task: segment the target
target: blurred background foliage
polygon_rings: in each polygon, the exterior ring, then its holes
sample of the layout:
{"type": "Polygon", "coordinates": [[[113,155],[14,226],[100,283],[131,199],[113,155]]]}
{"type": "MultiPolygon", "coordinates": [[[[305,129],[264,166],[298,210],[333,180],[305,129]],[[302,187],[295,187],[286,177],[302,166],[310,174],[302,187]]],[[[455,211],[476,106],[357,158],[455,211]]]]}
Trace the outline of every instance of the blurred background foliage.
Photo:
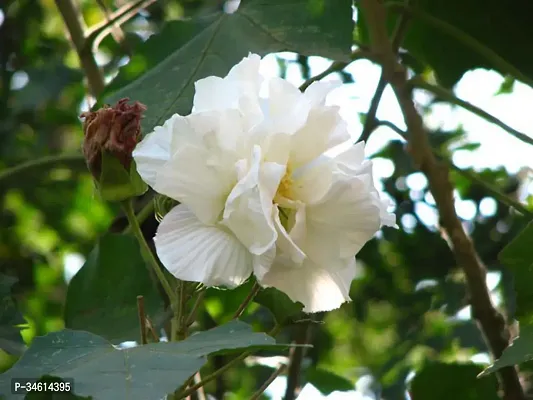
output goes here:
{"type": "MultiPolygon", "coordinates": [[[[26,321],[28,328],[21,331],[24,344],[30,344],[33,337],[63,328],[67,283],[71,277],[64,265],[81,265],[100,236],[110,230],[116,233],[126,225],[115,209],[100,201],[93,191],[93,183],[79,154],[82,138],[79,114],[91,104],[77,56],[70,44],[62,20],[53,0],[6,0],[0,3],[0,270],[6,284],[0,287],[4,302],[2,310],[26,321]],[[57,162],[41,163],[21,171],[9,169],[20,164],[61,154],[74,154],[57,162]],[[9,301],[11,289],[17,308],[9,301]]],[[[358,258],[362,275],[352,283],[352,302],[333,312],[318,316],[311,329],[313,347],[305,356],[302,383],[310,382],[325,394],[367,378],[363,392],[388,399],[404,398],[406,383],[413,371],[429,361],[440,363],[464,362],[487,350],[476,324],[468,317],[458,318],[457,313],[468,305],[463,276],[441,232],[424,224],[418,213],[419,207],[435,207],[426,183],[415,170],[402,142],[390,141],[375,157],[392,161],[395,172],[383,181],[384,189],[395,202],[399,230],[387,229],[364,247],[358,258]]],[[[531,3],[525,0],[503,5],[499,1],[420,1],[418,7],[460,28],[511,60],[527,75],[533,75],[532,53],[522,50],[528,46],[507,45],[531,37],[531,3]]],[[[464,222],[480,256],[492,274],[493,288],[511,317],[515,309],[512,276],[498,261],[497,254],[528,223],[524,217],[499,203],[494,213],[482,214],[480,204],[491,200],[485,189],[461,174],[452,174],[459,198],[472,203],[476,215],[464,222]]],[[[225,6],[224,0],[158,0],[122,26],[124,35],[117,44],[117,35],[108,35],[100,44],[96,59],[110,80],[149,35],[162,29],[166,21],[208,14],[225,6]]],[[[469,68],[491,67],[461,44],[417,21],[407,35],[403,57],[416,72],[435,73],[439,83],[451,88],[469,68]]],[[[272,372],[267,365],[235,367],[207,388],[218,399],[226,392],[231,399],[247,399],[272,372]]],[[[246,292],[246,287],[233,291],[209,290],[199,318],[203,329],[228,320],[246,292]]],[[[106,14],[125,4],[126,0],[79,0],[87,26],[103,21],[106,14]]],[[[521,186],[520,176],[510,176],[504,169],[476,171],[485,180],[511,196],[516,196],[521,186]]],[[[10,331],[0,349],[0,372],[9,368],[24,350],[17,331],[10,331]]],[[[465,134],[459,131],[435,131],[432,135],[433,146],[451,155],[465,134]]],[[[256,303],[243,318],[253,324],[272,325],[272,316],[256,303]]],[[[135,56],[127,68],[135,77],[150,67],[150,60],[135,56]]],[[[279,334],[285,341],[300,337],[297,324],[279,334]]],[[[304,79],[311,75],[307,57],[297,57],[304,79]]],[[[142,226],[148,238],[153,234],[156,224],[151,218],[142,226]]],[[[358,41],[366,41],[363,20],[353,36],[358,41]]],[[[447,371],[446,367],[426,372],[431,380],[447,371]]],[[[343,72],[338,75],[347,83],[357,78],[343,72]]],[[[213,368],[224,363],[222,356],[212,359],[213,368]]],[[[280,57],[280,72],[286,71],[287,61],[280,57]]],[[[511,78],[503,90],[513,90],[511,78]]],[[[461,148],[475,149],[475,143],[461,148]]],[[[424,394],[423,383],[416,386],[424,394]]]]}

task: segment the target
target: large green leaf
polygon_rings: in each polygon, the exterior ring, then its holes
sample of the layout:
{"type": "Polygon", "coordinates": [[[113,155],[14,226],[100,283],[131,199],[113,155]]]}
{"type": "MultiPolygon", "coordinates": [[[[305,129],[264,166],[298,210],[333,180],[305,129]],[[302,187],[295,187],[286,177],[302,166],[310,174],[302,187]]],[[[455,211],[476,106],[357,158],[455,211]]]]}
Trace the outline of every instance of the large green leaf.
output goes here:
{"type": "Polygon", "coordinates": [[[137,304],[137,296],[143,294],[146,312],[152,319],[156,319],[162,312],[162,303],[141,255],[138,243],[133,235],[105,234],[98,242],[82,268],[71,281],[68,288],[64,317],[66,327],[71,329],[84,330],[100,335],[115,343],[130,340],[137,340],[139,335],[137,304]]]}
{"type": "Polygon", "coordinates": [[[520,325],[520,332],[519,336],[515,338],[510,346],[506,348],[500,358],[482,372],[481,376],[487,375],[507,366],[512,366],[532,360],[533,360],[533,325],[520,325]]]}
{"type": "Polygon", "coordinates": [[[255,302],[264,306],[270,311],[278,323],[282,325],[287,323],[299,316],[300,318],[302,315],[303,304],[298,302],[294,302],[284,293],[274,288],[267,288],[262,290],[254,297],[254,302],[255,302]]]}
{"type": "MultiPolygon", "coordinates": [[[[10,379],[14,377],[38,378],[44,375],[51,375],[61,378],[69,378],[74,380],[74,391],[76,395],[91,396],[98,400],[113,400],[122,399],[135,400],[158,399],[178,388],[205,364],[207,355],[228,353],[244,349],[266,349],[285,348],[289,345],[275,345],[275,339],[263,333],[254,333],[249,325],[239,321],[233,321],[208,331],[198,333],[181,342],[155,343],[128,349],[119,350],[103,338],[88,332],[68,330],[52,333],[35,339],[31,347],[11,369],[1,376],[0,385],[0,393],[9,393],[10,379]]],[[[6,399],[17,398],[6,394],[6,399]]]]}
{"type": "Polygon", "coordinates": [[[499,255],[499,259],[504,265],[510,269],[513,274],[513,278],[516,295],[516,317],[523,323],[529,323],[533,322],[533,287],[531,283],[533,282],[533,223],[530,223],[516,238],[503,249],[499,255]]]}
{"type": "MultiPolygon", "coordinates": [[[[533,34],[533,26],[528,18],[533,12],[533,2],[526,0],[518,0],[510,2],[503,2],[496,0],[418,0],[411,3],[418,9],[460,30],[490,49],[529,77],[533,76],[533,54],[521,50],[528,47],[528,40],[533,34]]],[[[493,63],[472,48],[464,44],[464,40],[459,40],[425,19],[415,17],[410,19],[408,31],[401,47],[406,49],[419,60],[428,65],[435,71],[439,83],[450,88],[459,80],[466,71],[477,68],[498,69],[493,63]]],[[[360,40],[367,42],[368,38],[365,20],[360,19],[360,40]]],[[[401,12],[389,12],[389,21],[391,30],[401,12]]],[[[396,0],[391,0],[386,3],[401,3],[396,0]]]]}
{"type": "MultiPolygon", "coordinates": [[[[137,65],[142,63],[141,59],[147,60],[148,66],[155,65],[141,76],[106,99],[106,103],[113,103],[124,96],[141,102],[148,106],[142,124],[144,132],[149,132],[154,126],[159,125],[175,113],[186,114],[191,110],[195,81],[210,75],[222,76],[251,51],[261,55],[282,51],[293,51],[308,55],[317,55],[339,60],[348,60],[351,50],[353,26],[351,0],[318,1],[314,0],[242,0],[239,9],[233,14],[220,13],[198,20],[172,22],[159,34],[152,37],[141,47],[132,61],[137,65]]],[[[126,67],[117,78],[120,83],[128,82],[128,77],[137,76],[131,68],[126,67]]]]}
{"type": "Polygon", "coordinates": [[[20,332],[21,328],[18,326],[26,323],[25,319],[17,308],[11,292],[12,287],[16,280],[15,278],[0,274],[0,349],[1,349],[11,354],[19,354],[23,352],[25,348],[25,345],[20,332]]]}
{"type": "Polygon", "coordinates": [[[305,374],[305,379],[319,390],[322,394],[326,396],[335,391],[348,391],[355,390],[355,384],[346,378],[324,369],[316,368],[309,368],[305,374]]]}
{"type": "Polygon", "coordinates": [[[412,400],[424,400],[428,399],[437,400],[498,400],[498,383],[495,377],[491,376],[483,379],[478,379],[477,375],[481,372],[482,368],[476,364],[442,363],[433,363],[426,366],[419,372],[415,376],[411,384],[410,393],[412,400]]]}

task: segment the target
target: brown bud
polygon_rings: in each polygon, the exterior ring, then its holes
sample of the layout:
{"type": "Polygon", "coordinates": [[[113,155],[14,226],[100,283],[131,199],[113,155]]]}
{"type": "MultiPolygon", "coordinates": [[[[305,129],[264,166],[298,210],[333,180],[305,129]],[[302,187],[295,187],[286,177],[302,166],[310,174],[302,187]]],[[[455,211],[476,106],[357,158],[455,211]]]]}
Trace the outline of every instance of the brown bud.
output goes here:
{"type": "Polygon", "coordinates": [[[89,168],[94,177],[99,180],[101,172],[102,152],[106,151],[118,160],[128,172],[132,161],[132,153],[137,143],[140,139],[140,134],[141,130],[140,123],[142,114],[147,108],[142,104],[136,101],[131,105],[127,104],[129,100],[128,98],[123,98],[113,107],[107,105],[96,111],[86,112],[82,113],[80,117],[85,119],[83,125],[84,136],[83,152],[89,168]]]}

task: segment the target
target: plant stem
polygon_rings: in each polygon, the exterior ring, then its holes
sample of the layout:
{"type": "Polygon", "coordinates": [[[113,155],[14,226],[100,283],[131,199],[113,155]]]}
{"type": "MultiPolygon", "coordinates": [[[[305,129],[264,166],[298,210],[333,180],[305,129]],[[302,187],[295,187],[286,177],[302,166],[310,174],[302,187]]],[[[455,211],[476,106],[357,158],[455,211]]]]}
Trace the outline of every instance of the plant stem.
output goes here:
{"type": "Polygon", "coordinates": [[[170,301],[171,305],[176,305],[176,296],[164,274],[157,260],[153,254],[144,237],[134,212],[131,199],[129,199],[122,203],[126,216],[132,228],[132,233],[134,234],[138,241],[146,261],[154,271],[170,301]]]}
{"type": "Polygon", "coordinates": [[[82,67],[86,75],[90,92],[96,97],[103,92],[105,85],[103,75],[98,66],[90,48],[87,50],[85,47],[85,36],[84,32],[86,28],[79,8],[75,5],[74,0],[55,0],[57,7],[61,14],[70,35],[71,41],[78,55],[82,67]]]}
{"type": "Polygon", "coordinates": [[[40,170],[56,164],[71,164],[75,166],[85,166],[86,164],[85,160],[82,154],[62,154],[58,155],[43,157],[36,160],[32,160],[12,167],[0,172],[0,181],[11,179],[16,177],[18,174],[26,172],[33,169],[40,170]]]}
{"type": "Polygon", "coordinates": [[[187,328],[185,324],[185,316],[184,316],[186,301],[186,283],[183,281],[179,281],[178,294],[178,300],[177,309],[174,317],[176,320],[176,326],[177,330],[176,335],[176,339],[179,341],[185,339],[187,332],[187,328]]]}
{"type": "MultiPolygon", "coordinates": [[[[367,21],[373,50],[382,56],[382,66],[386,77],[393,89],[402,111],[409,134],[409,150],[416,165],[426,176],[438,210],[442,226],[450,241],[457,263],[464,271],[470,295],[473,317],[477,320],[493,356],[498,359],[509,344],[510,333],[503,315],[494,307],[486,283],[486,268],[482,263],[455,210],[453,193],[454,189],[450,182],[447,166],[436,159],[431,148],[422,118],[416,109],[412,99],[411,88],[407,81],[406,72],[397,62],[386,30],[386,9],[379,0],[360,0],[361,8],[367,21]]],[[[503,395],[505,400],[524,400],[525,396],[516,370],[513,366],[500,370],[499,377],[503,395]]]]}
{"type": "Polygon", "coordinates": [[[248,295],[240,305],[232,317],[232,319],[236,319],[240,317],[243,313],[247,307],[253,300],[254,298],[261,288],[261,287],[256,281],[253,286],[248,295]]]}
{"type": "Polygon", "coordinates": [[[437,85],[434,85],[427,82],[419,76],[417,76],[409,80],[409,84],[413,86],[430,92],[434,94],[438,97],[448,102],[459,106],[500,127],[518,139],[528,144],[533,145],[533,138],[525,134],[514,129],[492,115],[472,104],[456,97],[452,92],[437,85]]]}
{"type": "Polygon", "coordinates": [[[89,28],[86,34],[86,37],[83,49],[85,51],[91,52],[98,46],[101,41],[111,30],[115,26],[119,26],[133,17],[143,8],[147,7],[157,0],[139,0],[135,2],[126,4],[114,12],[109,14],[107,19],[89,28]]]}
{"type": "MultiPolygon", "coordinates": [[[[178,395],[177,399],[182,399],[192,394],[196,391],[201,387],[205,386],[205,385],[230,369],[236,364],[252,354],[251,350],[242,353],[229,362],[219,369],[210,374],[205,377],[199,382],[196,383],[178,395]]],[[[281,329],[281,325],[275,325],[273,329],[267,334],[270,336],[275,336],[281,329]]]]}
{"type": "Polygon", "coordinates": [[[284,363],[264,382],[261,386],[250,398],[250,400],[257,400],[261,398],[261,396],[267,389],[274,380],[280,375],[286,371],[287,367],[284,363]]]}
{"type": "MultiPolygon", "coordinates": [[[[301,370],[302,364],[307,348],[302,346],[290,348],[290,353],[287,377],[287,383],[284,400],[295,400],[299,394],[301,388],[300,383],[301,370]]],[[[307,324],[302,324],[296,325],[297,331],[295,337],[295,344],[304,345],[310,342],[311,338],[311,323],[307,324]]]]}
{"type": "MultiPolygon", "coordinates": [[[[150,200],[140,211],[136,216],[139,225],[143,225],[142,224],[154,211],[154,199],[150,199],[150,200]]],[[[132,225],[130,223],[122,232],[123,234],[130,233],[132,229],[132,225]]]]}
{"type": "Polygon", "coordinates": [[[140,329],[140,333],[141,343],[142,345],[147,344],[147,338],[146,331],[147,333],[146,321],[146,317],[144,303],[144,298],[142,295],[138,295],[140,296],[137,296],[137,305],[139,321],[140,329]]]}
{"type": "Polygon", "coordinates": [[[533,80],[528,77],[515,67],[509,63],[495,52],[465,32],[458,28],[423,11],[419,9],[400,2],[391,2],[386,4],[386,8],[397,11],[405,12],[442,32],[444,32],[482,56],[495,67],[504,75],[510,75],[515,77],[533,88],[533,80]]]}
{"type": "MultiPolygon", "coordinates": [[[[387,85],[387,81],[383,72],[382,71],[373,97],[370,104],[369,109],[366,115],[366,119],[362,133],[358,141],[368,141],[370,136],[377,126],[376,121],[376,116],[379,106],[381,98],[387,85]]],[[[393,34],[392,43],[393,50],[396,54],[407,31],[409,19],[407,13],[403,13],[400,17],[397,23],[393,34]]],[[[406,0],[407,4],[410,0],[406,0]]]]}
{"type": "MultiPolygon", "coordinates": [[[[456,166],[450,158],[443,152],[436,149],[433,149],[434,154],[438,157],[450,167],[469,180],[483,188],[485,191],[497,201],[506,206],[511,207],[522,214],[529,219],[533,219],[533,212],[520,203],[514,200],[500,191],[492,185],[480,177],[474,172],[462,169],[456,166]]],[[[377,126],[385,126],[391,129],[408,141],[408,137],[407,133],[391,122],[382,120],[377,120],[377,126]]]]}
{"type": "Polygon", "coordinates": [[[367,51],[363,49],[358,49],[351,53],[351,59],[349,62],[339,61],[334,62],[325,70],[323,72],[316,75],[307,80],[299,87],[300,91],[304,91],[313,83],[320,80],[333,73],[342,71],[346,67],[353,62],[360,59],[368,58],[372,58],[371,54],[367,51]]]}
{"type": "Polygon", "coordinates": [[[186,328],[187,327],[191,326],[194,322],[195,321],[197,312],[199,308],[202,303],[206,293],[206,289],[204,288],[199,292],[197,296],[194,304],[185,323],[186,328]]]}

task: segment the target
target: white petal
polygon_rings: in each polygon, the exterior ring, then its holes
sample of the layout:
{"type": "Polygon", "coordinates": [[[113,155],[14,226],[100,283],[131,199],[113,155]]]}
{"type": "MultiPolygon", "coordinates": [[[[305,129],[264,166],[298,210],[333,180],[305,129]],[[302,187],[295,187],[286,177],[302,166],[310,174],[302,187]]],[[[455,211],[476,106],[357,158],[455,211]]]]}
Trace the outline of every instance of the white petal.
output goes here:
{"type": "Polygon", "coordinates": [[[300,302],[304,305],[304,312],[313,313],[338,309],[345,301],[350,301],[349,292],[351,283],[356,274],[355,263],[355,258],[350,258],[334,264],[343,266],[339,270],[334,270],[319,266],[307,258],[301,267],[294,268],[288,258],[276,257],[274,264],[262,279],[258,279],[261,285],[265,287],[274,287],[288,295],[293,301],[300,302]]]}
{"type": "Polygon", "coordinates": [[[257,279],[262,279],[263,276],[270,270],[271,266],[275,259],[277,251],[275,245],[274,245],[261,255],[252,255],[253,259],[253,272],[257,279]]]}
{"type": "Polygon", "coordinates": [[[277,187],[285,171],[285,167],[271,163],[267,166],[260,169],[262,158],[260,146],[254,146],[250,162],[241,159],[237,166],[245,173],[238,173],[242,176],[227,198],[223,215],[223,222],[253,254],[260,255],[269,249],[275,242],[277,234],[272,221],[272,201],[277,187]]]}
{"type": "Polygon", "coordinates": [[[336,106],[332,106],[312,109],[309,113],[308,118],[304,126],[293,135],[291,143],[291,162],[295,168],[310,162],[331,148],[350,139],[346,126],[340,115],[336,106]],[[337,136],[333,137],[334,133],[337,136]]]}
{"type": "Polygon", "coordinates": [[[324,197],[329,190],[333,181],[335,162],[330,158],[324,155],[319,157],[312,162],[297,169],[292,174],[293,178],[292,193],[294,198],[305,203],[315,203],[324,197]]]}
{"type": "Polygon", "coordinates": [[[365,175],[353,178],[337,177],[326,196],[316,204],[308,205],[306,211],[307,235],[305,244],[302,248],[307,255],[316,262],[324,265],[338,258],[347,258],[355,255],[373,236],[379,229],[381,222],[380,215],[381,211],[372,191],[373,187],[369,177],[365,175]]]}
{"type": "Polygon", "coordinates": [[[283,79],[278,77],[273,77],[269,83],[269,104],[268,115],[271,131],[277,133],[294,133],[303,126],[306,120],[310,109],[310,105],[304,98],[301,92],[294,85],[283,79]]]}
{"type": "Polygon", "coordinates": [[[356,175],[360,174],[371,173],[372,164],[370,160],[365,160],[365,142],[358,142],[353,146],[339,154],[335,157],[338,167],[345,172],[351,175],[356,175]]]}
{"type": "Polygon", "coordinates": [[[336,82],[328,81],[326,82],[314,82],[304,91],[304,96],[309,103],[313,107],[324,106],[327,95],[335,89],[341,86],[343,84],[340,82],[336,82]]]}
{"type": "Polygon", "coordinates": [[[154,189],[158,192],[186,204],[203,223],[211,224],[219,219],[227,197],[237,180],[236,174],[232,163],[221,163],[219,159],[215,159],[216,155],[204,148],[185,144],[173,157],[160,172],[154,189]]]}
{"type": "Polygon", "coordinates": [[[166,121],[163,126],[159,126],[155,127],[153,132],[145,136],[142,141],[138,144],[133,152],[133,157],[135,161],[138,173],[145,182],[153,188],[155,184],[157,175],[160,170],[170,158],[174,124],[176,120],[184,118],[175,113],[171,118],[166,121]]]}
{"type": "MultiPolygon", "coordinates": [[[[274,222],[278,235],[276,243],[280,251],[288,256],[291,260],[291,261],[297,265],[301,265],[306,257],[305,253],[298,247],[286,230],[282,225],[280,218],[280,212],[278,207],[274,207],[274,222]]],[[[301,230],[301,227],[299,225],[296,230],[298,234],[301,230]]]]}
{"type": "Polygon", "coordinates": [[[242,244],[229,232],[219,226],[208,226],[201,223],[186,205],[178,205],[165,216],[159,226],[154,240],[158,257],[164,265],[176,278],[187,281],[200,282],[208,286],[222,286],[234,287],[241,284],[248,278],[252,271],[252,256],[242,244]]]}

